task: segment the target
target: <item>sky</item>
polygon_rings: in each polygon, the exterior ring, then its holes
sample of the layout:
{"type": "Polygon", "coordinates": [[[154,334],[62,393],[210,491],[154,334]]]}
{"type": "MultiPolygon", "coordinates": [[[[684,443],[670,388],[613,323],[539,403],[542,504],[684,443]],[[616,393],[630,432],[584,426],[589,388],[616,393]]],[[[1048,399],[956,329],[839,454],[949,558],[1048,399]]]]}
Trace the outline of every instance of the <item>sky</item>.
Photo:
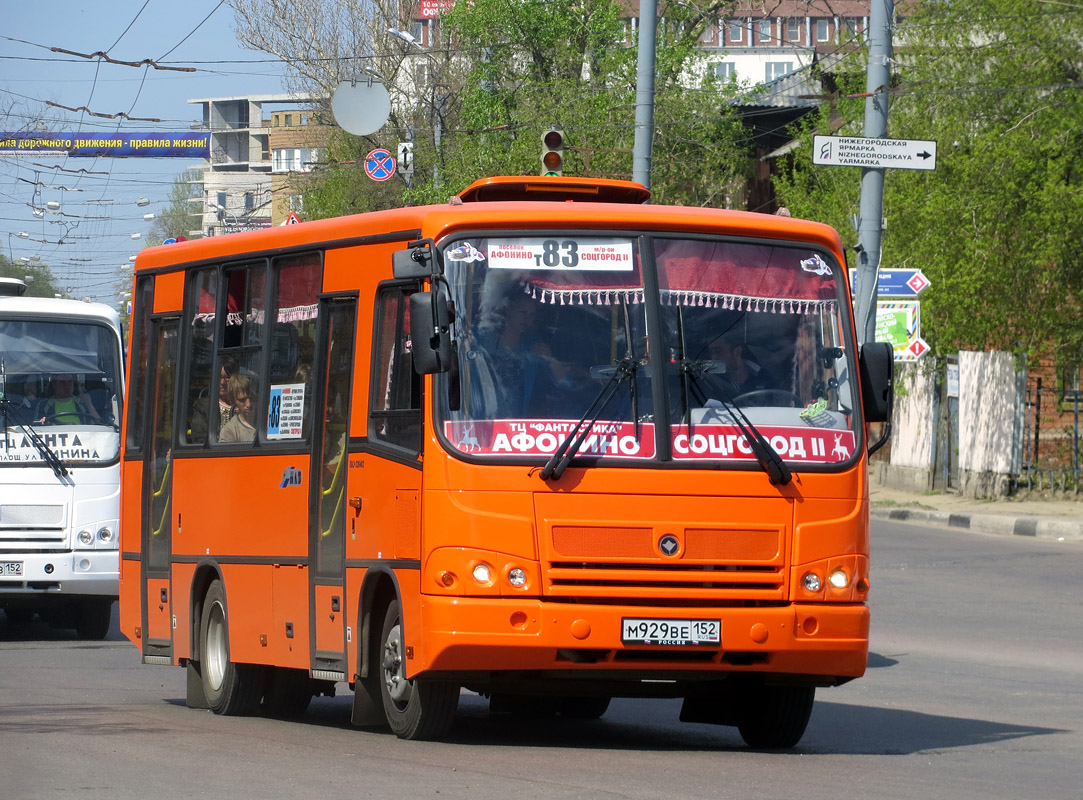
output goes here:
{"type": "MultiPolygon", "coordinates": [[[[0,34],[0,133],[32,130],[45,117],[49,132],[98,133],[184,132],[201,119],[201,106],[189,104],[188,99],[282,92],[283,67],[266,54],[242,48],[235,36],[233,11],[221,0],[113,0],[107,4],[92,4],[82,0],[54,0],[48,3],[6,2],[0,34]],[[53,46],[84,54],[104,52],[113,60],[138,62],[148,58],[165,66],[196,67],[196,73],[125,66],[53,52],[53,46]],[[147,122],[94,115],[119,114],[162,122],[147,122]],[[48,102],[92,112],[60,110],[48,102]]],[[[144,246],[151,223],[143,216],[166,208],[175,176],[204,162],[189,158],[77,158],[0,155],[0,247],[11,260],[37,257],[52,270],[55,285],[72,296],[106,303],[119,310],[130,281],[130,257],[144,246]],[[50,202],[60,203],[58,211],[47,210],[50,202]],[[143,208],[136,204],[141,197],[151,202],[143,208]]]]}

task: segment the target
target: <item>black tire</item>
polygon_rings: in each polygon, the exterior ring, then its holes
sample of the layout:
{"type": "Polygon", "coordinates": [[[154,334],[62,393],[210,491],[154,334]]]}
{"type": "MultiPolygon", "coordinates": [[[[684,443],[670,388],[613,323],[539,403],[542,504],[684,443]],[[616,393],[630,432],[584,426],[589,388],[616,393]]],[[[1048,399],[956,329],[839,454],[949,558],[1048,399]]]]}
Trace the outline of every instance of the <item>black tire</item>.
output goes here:
{"type": "Polygon", "coordinates": [[[200,629],[200,674],[208,707],[217,714],[235,716],[252,715],[258,712],[263,690],[263,672],[257,665],[237,664],[230,660],[229,647],[228,622],[224,589],[221,581],[215,580],[209,586],[203,605],[200,629]]]}
{"type": "Polygon", "coordinates": [[[805,732],[814,703],[815,688],[800,686],[766,686],[755,690],[755,697],[747,700],[741,720],[737,727],[742,738],[749,747],[757,749],[774,749],[791,748],[797,745],[805,732]]]}
{"type": "Polygon", "coordinates": [[[569,719],[580,720],[587,720],[600,719],[606,712],[612,699],[608,697],[567,697],[559,699],[558,709],[561,716],[569,719]]]}
{"type": "Polygon", "coordinates": [[[111,625],[113,600],[106,597],[92,597],[81,600],[76,610],[75,621],[75,629],[79,638],[85,640],[104,640],[108,633],[111,625]]]}
{"type": "Polygon", "coordinates": [[[450,682],[406,680],[401,629],[401,617],[398,602],[393,600],[386,611],[381,631],[379,651],[376,655],[379,669],[381,698],[389,727],[400,739],[417,740],[438,739],[449,732],[454,722],[460,691],[459,685],[450,682]]]}
{"type": "Polygon", "coordinates": [[[313,696],[313,686],[311,678],[306,670],[286,668],[273,668],[268,676],[261,707],[262,713],[266,716],[282,719],[294,719],[302,716],[307,709],[313,696]]]}

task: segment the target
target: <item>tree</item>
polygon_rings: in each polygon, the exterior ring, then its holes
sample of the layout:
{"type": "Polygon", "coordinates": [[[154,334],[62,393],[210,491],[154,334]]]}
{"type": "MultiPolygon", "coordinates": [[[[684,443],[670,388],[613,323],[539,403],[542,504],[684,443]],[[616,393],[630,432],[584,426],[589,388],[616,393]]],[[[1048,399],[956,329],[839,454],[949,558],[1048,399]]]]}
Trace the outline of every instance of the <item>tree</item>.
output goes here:
{"type": "Polygon", "coordinates": [[[147,235],[147,246],[161,245],[168,238],[186,237],[200,217],[199,212],[193,213],[193,205],[190,201],[191,198],[200,198],[198,171],[185,171],[175,176],[170,192],[168,205],[157,214],[147,235]]]}
{"type": "MultiPolygon", "coordinates": [[[[566,171],[574,175],[631,178],[636,82],[636,42],[626,23],[628,8],[617,0],[478,0],[458,4],[440,19],[440,40],[426,49],[390,32],[392,28],[409,29],[415,3],[341,1],[329,8],[320,0],[233,0],[240,39],[244,45],[285,58],[290,72],[287,88],[329,98],[340,80],[376,75],[388,86],[392,101],[391,118],[381,131],[365,137],[337,136],[329,148],[328,163],[313,176],[314,187],[306,192],[306,216],[357,212],[408,202],[441,202],[479,177],[498,174],[538,174],[542,133],[556,123],[567,136],[566,171]],[[415,175],[409,188],[400,178],[377,185],[365,178],[359,162],[377,145],[393,151],[402,140],[414,141],[415,175]]],[[[725,101],[732,89],[703,73],[695,43],[705,28],[735,4],[731,1],[663,2],[658,36],[653,186],[656,201],[720,206],[750,167],[744,145],[746,135],[725,101]]]]}
{"type": "MultiPolygon", "coordinates": [[[[1083,306],[1083,258],[1077,245],[1083,232],[1083,109],[1077,98],[1083,67],[1077,43],[1083,38],[1083,14],[1057,5],[1014,0],[977,0],[964,4],[926,1],[917,5],[896,38],[897,83],[889,115],[889,135],[894,138],[932,139],[938,142],[936,171],[887,170],[884,209],[888,224],[883,241],[883,267],[920,267],[934,284],[921,298],[924,336],[940,349],[983,348],[1039,350],[1050,345],[1075,359],[1083,355],[1083,327],[1078,322],[1083,306]]],[[[848,216],[858,210],[858,170],[811,166],[811,141],[796,157],[792,172],[777,182],[778,192],[795,215],[807,215],[834,224],[852,242],[848,216]]],[[[861,135],[863,101],[840,98],[833,110],[843,121],[842,133],[861,135]]],[[[827,108],[802,135],[830,132],[827,108]]],[[[844,81],[843,93],[864,90],[844,81]]]]}
{"type": "Polygon", "coordinates": [[[0,255],[0,277],[15,278],[24,281],[27,286],[26,296],[37,297],[53,297],[61,292],[54,286],[51,271],[48,265],[41,263],[12,263],[6,256],[0,255]]]}
{"type": "MultiPolygon", "coordinates": [[[[422,149],[414,155],[416,167],[425,177],[424,163],[438,160],[443,183],[458,190],[480,177],[493,174],[539,174],[542,134],[555,125],[566,133],[565,172],[576,175],[631,178],[637,47],[626,26],[627,6],[614,0],[476,0],[458,4],[441,19],[446,47],[457,47],[456,61],[467,73],[463,92],[457,96],[460,129],[445,130],[442,152],[422,149]]],[[[697,72],[696,40],[729,3],[664,3],[657,45],[653,189],[656,201],[698,205],[722,205],[726,189],[748,169],[739,122],[725,104],[726,86],[697,72]]],[[[417,201],[439,201],[450,192],[423,176],[409,196],[417,201]]],[[[416,118],[439,118],[443,104],[429,97],[415,107],[416,118]]]]}

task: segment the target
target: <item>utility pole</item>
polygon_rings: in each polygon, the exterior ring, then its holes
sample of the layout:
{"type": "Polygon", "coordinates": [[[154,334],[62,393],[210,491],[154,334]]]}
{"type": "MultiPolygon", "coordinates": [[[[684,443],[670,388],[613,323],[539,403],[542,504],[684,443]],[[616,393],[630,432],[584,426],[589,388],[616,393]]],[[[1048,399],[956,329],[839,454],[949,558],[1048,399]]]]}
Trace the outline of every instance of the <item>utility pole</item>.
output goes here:
{"type": "Polygon", "coordinates": [[[639,6],[639,27],[636,102],[633,153],[633,180],[650,189],[651,179],[653,132],[655,53],[657,19],[656,0],[641,0],[639,6]]]}
{"type": "MultiPolygon", "coordinates": [[[[859,343],[874,341],[875,336],[878,270],[880,266],[883,211],[884,168],[862,168],[860,204],[858,222],[857,268],[855,323],[859,343]]],[[[872,0],[870,4],[869,45],[866,91],[865,120],[865,138],[886,139],[889,101],[890,65],[892,48],[893,0],[872,0]]]]}

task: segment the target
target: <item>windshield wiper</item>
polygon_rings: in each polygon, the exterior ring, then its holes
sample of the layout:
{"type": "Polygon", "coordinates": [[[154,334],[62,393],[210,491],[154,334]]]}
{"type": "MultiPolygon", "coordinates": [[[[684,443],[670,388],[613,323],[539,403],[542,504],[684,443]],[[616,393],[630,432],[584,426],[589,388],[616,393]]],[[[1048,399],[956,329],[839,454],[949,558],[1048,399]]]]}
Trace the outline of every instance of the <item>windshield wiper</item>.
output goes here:
{"type": "MultiPolygon", "coordinates": [[[[564,439],[542,469],[540,475],[543,480],[558,479],[582,445],[603,411],[617,391],[624,380],[628,379],[632,385],[632,403],[635,408],[635,391],[636,373],[638,365],[633,359],[626,357],[616,364],[613,373],[594,399],[584,414],[564,439]]],[[[636,423],[638,437],[638,419],[636,423]]]]}
{"type": "MultiPolygon", "coordinates": [[[[767,441],[741,409],[723,398],[718,401],[741,431],[761,468],[766,472],[772,485],[787,485],[792,479],[792,473],[782,458],[767,441]]],[[[689,360],[686,356],[682,307],[677,306],[678,366],[681,383],[682,421],[688,426],[690,436],[692,427],[689,394],[693,395],[699,404],[707,405],[706,397],[699,383],[700,375],[713,369],[713,363],[689,360]]]]}
{"type": "MultiPolygon", "coordinates": [[[[15,422],[23,431],[39,453],[42,459],[54,472],[58,478],[62,478],[70,474],[61,460],[40,435],[31,425],[20,422],[15,422]]],[[[11,402],[5,398],[0,398],[0,407],[2,407],[4,418],[5,452],[10,450],[10,443],[8,434],[9,418],[9,413],[12,407],[11,402]]]]}

